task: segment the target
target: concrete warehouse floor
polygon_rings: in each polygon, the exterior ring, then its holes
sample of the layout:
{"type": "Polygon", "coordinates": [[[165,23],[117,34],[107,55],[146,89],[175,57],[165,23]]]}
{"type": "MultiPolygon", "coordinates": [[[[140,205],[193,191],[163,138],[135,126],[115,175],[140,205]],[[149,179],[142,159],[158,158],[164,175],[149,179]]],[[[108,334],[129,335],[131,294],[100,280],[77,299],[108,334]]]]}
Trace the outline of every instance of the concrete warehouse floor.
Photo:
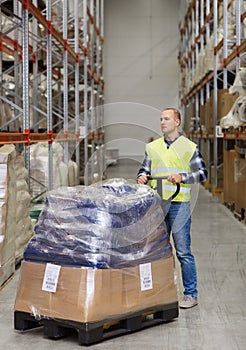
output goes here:
{"type": "MultiPolygon", "coordinates": [[[[215,350],[219,348],[225,350],[245,350],[246,338],[246,313],[245,309],[246,301],[246,226],[235,219],[228,209],[200,185],[198,200],[193,213],[192,230],[192,243],[198,271],[199,306],[186,310],[180,310],[179,318],[171,322],[142,330],[136,333],[113,338],[88,347],[88,349],[113,350],[141,350],[145,349],[152,350],[215,350]]],[[[44,338],[41,327],[22,333],[13,329],[13,310],[19,275],[18,269],[13,278],[0,290],[0,349],[15,350],[33,349],[42,350],[49,348],[56,350],[68,350],[86,348],[78,345],[77,336],[61,339],[56,341],[44,338]]],[[[123,177],[135,179],[137,170],[139,166],[136,161],[122,160],[118,164],[108,168],[108,177],[123,177]]]]}

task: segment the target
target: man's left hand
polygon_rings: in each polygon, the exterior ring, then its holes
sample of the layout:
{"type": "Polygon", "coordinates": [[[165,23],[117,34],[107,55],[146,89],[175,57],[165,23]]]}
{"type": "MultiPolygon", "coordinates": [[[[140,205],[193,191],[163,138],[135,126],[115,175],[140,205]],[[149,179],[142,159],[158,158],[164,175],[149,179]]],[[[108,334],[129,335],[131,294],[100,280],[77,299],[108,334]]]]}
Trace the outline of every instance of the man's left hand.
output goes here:
{"type": "Polygon", "coordinates": [[[167,179],[168,181],[174,183],[172,184],[176,184],[181,183],[182,179],[182,176],[179,174],[171,174],[167,179]]]}

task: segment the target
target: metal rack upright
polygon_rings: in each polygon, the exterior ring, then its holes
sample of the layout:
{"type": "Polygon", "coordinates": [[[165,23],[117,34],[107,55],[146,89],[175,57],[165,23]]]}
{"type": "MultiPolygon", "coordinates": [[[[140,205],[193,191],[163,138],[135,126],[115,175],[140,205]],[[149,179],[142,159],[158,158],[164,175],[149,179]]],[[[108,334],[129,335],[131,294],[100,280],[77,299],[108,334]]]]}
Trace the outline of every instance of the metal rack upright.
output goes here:
{"type": "MultiPolygon", "coordinates": [[[[96,106],[103,103],[103,76],[102,61],[103,49],[103,0],[63,1],[48,0],[45,2],[37,0],[14,0],[13,9],[9,10],[2,2],[0,14],[0,72],[1,88],[0,101],[11,109],[11,116],[0,127],[0,143],[15,143],[24,152],[26,168],[30,171],[30,145],[39,142],[47,142],[49,158],[47,173],[48,177],[48,190],[52,189],[53,184],[52,175],[53,164],[52,151],[54,141],[63,142],[64,152],[64,161],[67,165],[74,149],[73,158],[79,167],[78,181],[88,184],[95,181],[95,173],[99,173],[94,167],[93,157],[98,145],[103,143],[103,136],[95,138],[95,134],[101,135],[103,130],[103,112],[97,117],[96,106]],[[3,25],[3,21],[12,23],[7,28],[3,25]],[[72,100],[74,104],[74,110],[68,107],[72,100]],[[10,90],[7,86],[11,84],[15,86],[10,90]],[[89,158],[89,147],[93,159],[89,158]],[[9,57],[7,64],[4,57],[9,57]],[[90,161],[92,166],[86,166],[90,161]]],[[[103,162],[103,153],[99,152],[102,158],[99,163],[103,162]]]]}

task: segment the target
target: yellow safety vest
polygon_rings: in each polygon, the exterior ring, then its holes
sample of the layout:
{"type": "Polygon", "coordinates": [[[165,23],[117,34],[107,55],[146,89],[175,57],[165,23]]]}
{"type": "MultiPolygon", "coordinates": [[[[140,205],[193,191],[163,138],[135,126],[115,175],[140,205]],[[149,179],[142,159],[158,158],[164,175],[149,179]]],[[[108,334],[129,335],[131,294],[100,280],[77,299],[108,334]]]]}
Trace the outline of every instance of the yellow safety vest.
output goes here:
{"type": "MultiPolygon", "coordinates": [[[[151,175],[156,176],[166,176],[174,173],[178,173],[187,172],[191,171],[190,165],[190,161],[194,153],[196,148],[196,144],[191,141],[187,138],[183,136],[181,136],[171,144],[168,149],[163,137],[156,140],[146,145],[146,152],[148,156],[151,161],[151,175]]],[[[190,196],[191,184],[184,184],[180,183],[180,193],[172,200],[178,202],[186,202],[190,201],[190,196]]],[[[163,199],[168,199],[176,190],[176,186],[169,181],[163,180],[162,193],[163,199]]],[[[151,186],[156,186],[156,180],[151,180],[150,183],[151,186]]]]}

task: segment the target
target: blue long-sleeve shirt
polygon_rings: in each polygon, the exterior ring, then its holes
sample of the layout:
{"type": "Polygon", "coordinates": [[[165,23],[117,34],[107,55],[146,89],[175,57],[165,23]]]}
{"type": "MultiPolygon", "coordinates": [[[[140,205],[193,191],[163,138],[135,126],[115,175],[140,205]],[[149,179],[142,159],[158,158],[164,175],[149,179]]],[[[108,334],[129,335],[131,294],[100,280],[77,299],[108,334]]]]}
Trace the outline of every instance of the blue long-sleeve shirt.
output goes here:
{"type": "MultiPolygon", "coordinates": [[[[182,175],[182,183],[189,184],[193,184],[202,182],[206,181],[207,177],[207,170],[202,156],[199,150],[197,149],[196,149],[190,161],[190,164],[191,172],[186,172],[182,171],[180,174],[182,175]]],[[[150,175],[151,173],[151,161],[149,158],[147,153],[145,153],[145,156],[141,167],[138,173],[137,177],[144,175],[150,175]]],[[[164,137],[164,140],[168,148],[170,147],[171,143],[176,141],[169,142],[171,141],[167,141],[164,137]]]]}

